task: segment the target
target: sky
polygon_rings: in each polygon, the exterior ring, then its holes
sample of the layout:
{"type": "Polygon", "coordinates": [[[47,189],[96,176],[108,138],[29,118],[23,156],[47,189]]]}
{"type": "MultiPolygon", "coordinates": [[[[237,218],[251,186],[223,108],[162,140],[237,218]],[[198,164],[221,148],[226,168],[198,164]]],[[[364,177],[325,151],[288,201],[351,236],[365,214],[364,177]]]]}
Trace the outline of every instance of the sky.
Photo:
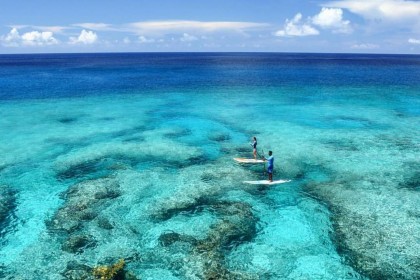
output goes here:
{"type": "Polygon", "coordinates": [[[95,52],[302,52],[329,53],[375,53],[420,54],[420,0],[410,0],[312,0],[164,0],[82,0],[0,0],[0,53],[60,53],[95,52]]]}

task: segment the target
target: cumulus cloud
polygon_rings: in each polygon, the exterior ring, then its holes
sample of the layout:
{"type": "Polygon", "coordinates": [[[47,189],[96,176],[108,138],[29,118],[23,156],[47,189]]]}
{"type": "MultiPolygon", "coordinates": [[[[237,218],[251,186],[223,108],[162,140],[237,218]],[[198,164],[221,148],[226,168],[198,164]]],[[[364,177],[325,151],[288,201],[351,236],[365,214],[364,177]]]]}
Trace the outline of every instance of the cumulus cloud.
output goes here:
{"type": "Polygon", "coordinates": [[[78,37],[70,37],[69,39],[69,43],[72,44],[92,44],[96,42],[97,42],[98,38],[97,34],[95,32],[91,31],[87,31],[84,29],[83,29],[78,37]]]}
{"type": "Polygon", "coordinates": [[[25,33],[21,36],[24,45],[53,45],[58,43],[58,41],[53,37],[53,33],[49,31],[42,32],[36,31],[33,31],[25,33]]]}
{"type": "Polygon", "coordinates": [[[183,33],[183,35],[180,39],[180,41],[185,42],[190,42],[198,40],[198,38],[194,36],[187,33],[183,33]]]}
{"type": "Polygon", "coordinates": [[[311,18],[313,24],[325,29],[331,29],[335,32],[340,33],[351,33],[352,29],[350,25],[350,21],[343,19],[343,10],[339,8],[329,8],[323,7],[320,12],[320,13],[311,18]]]}
{"type": "Polygon", "coordinates": [[[342,1],[333,1],[328,3],[323,6],[325,6],[348,9],[348,10],[365,18],[370,20],[383,21],[402,21],[413,20],[419,23],[420,19],[420,1],[390,0],[344,0],[342,1]]]}
{"type": "Polygon", "coordinates": [[[418,39],[410,38],[409,40],[408,38],[408,43],[413,44],[419,44],[420,46],[420,39],[418,39]]]}
{"type": "Polygon", "coordinates": [[[363,50],[364,48],[364,50],[375,49],[379,48],[379,45],[368,43],[363,43],[359,44],[355,44],[350,47],[354,49],[359,49],[363,50]]]}
{"type": "Polygon", "coordinates": [[[138,38],[140,43],[151,43],[155,42],[155,39],[151,38],[148,38],[144,36],[139,36],[139,38],[138,38]]]}
{"type": "Polygon", "coordinates": [[[0,38],[4,46],[10,46],[15,47],[23,45],[28,46],[41,46],[59,44],[58,40],[54,37],[52,32],[48,31],[41,32],[37,31],[33,31],[27,32],[21,35],[20,34],[17,28],[12,28],[10,32],[6,35],[0,38]]]}
{"type": "Polygon", "coordinates": [[[313,27],[308,23],[303,23],[301,22],[302,18],[302,14],[299,13],[295,15],[295,17],[291,20],[287,19],[286,21],[283,29],[279,30],[274,34],[277,36],[284,37],[299,36],[303,36],[318,35],[319,31],[313,27]]]}
{"type": "Polygon", "coordinates": [[[6,35],[1,37],[2,44],[5,46],[14,47],[16,47],[20,45],[21,39],[20,35],[17,29],[18,28],[12,28],[10,32],[6,35]]]}

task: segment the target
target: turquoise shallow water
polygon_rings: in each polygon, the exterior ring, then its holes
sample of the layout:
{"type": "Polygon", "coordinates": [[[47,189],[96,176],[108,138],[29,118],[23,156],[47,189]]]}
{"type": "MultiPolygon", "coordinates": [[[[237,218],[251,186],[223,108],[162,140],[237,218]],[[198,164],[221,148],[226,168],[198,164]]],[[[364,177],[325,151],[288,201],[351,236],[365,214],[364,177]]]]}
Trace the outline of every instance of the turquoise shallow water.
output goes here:
{"type": "Polygon", "coordinates": [[[125,271],[138,279],[416,279],[419,275],[420,228],[419,217],[419,88],[420,68],[418,58],[332,57],[300,57],[248,55],[210,55],[202,57],[164,54],[153,58],[153,64],[142,64],[141,54],[128,59],[79,57],[79,63],[66,57],[38,58],[35,66],[13,64],[8,66],[3,57],[2,71],[11,75],[1,79],[3,100],[0,105],[0,212],[1,234],[0,277],[8,279],[93,279],[92,269],[99,265],[109,265],[125,258],[125,271]],[[273,150],[275,158],[275,178],[292,179],[290,183],[270,187],[246,185],[241,181],[267,178],[262,165],[239,165],[231,158],[252,156],[251,139],[254,135],[259,139],[259,153],[273,150]],[[83,77],[83,81],[72,82],[75,76],[83,77]],[[24,84],[34,85],[25,91],[24,84]]]}

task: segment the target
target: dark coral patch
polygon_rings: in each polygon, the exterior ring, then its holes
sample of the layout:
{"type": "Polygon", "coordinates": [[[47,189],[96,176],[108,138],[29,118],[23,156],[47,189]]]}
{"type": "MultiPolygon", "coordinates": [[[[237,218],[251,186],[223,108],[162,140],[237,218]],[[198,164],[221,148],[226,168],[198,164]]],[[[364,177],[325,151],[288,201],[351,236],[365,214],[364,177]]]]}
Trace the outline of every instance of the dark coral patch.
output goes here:
{"type": "Polygon", "coordinates": [[[75,122],[79,119],[75,117],[65,117],[63,118],[58,119],[58,123],[59,122],[63,124],[70,124],[75,122]]]}
{"type": "Polygon", "coordinates": [[[91,280],[95,279],[92,276],[92,269],[90,266],[76,262],[77,261],[71,261],[67,263],[67,266],[64,272],[60,274],[66,279],[69,280],[77,280],[82,279],[91,280]]]}
{"type": "Polygon", "coordinates": [[[354,141],[350,140],[336,139],[327,139],[324,141],[322,141],[322,145],[323,144],[329,148],[339,151],[341,150],[346,151],[358,151],[359,149],[357,145],[354,141]]]}
{"type": "Polygon", "coordinates": [[[107,219],[105,218],[99,218],[98,221],[98,226],[103,229],[110,230],[114,228],[113,224],[107,219]]]}
{"type": "MultiPolygon", "coordinates": [[[[174,244],[184,243],[192,246],[192,254],[194,258],[203,259],[203,273],[200,279],[224,279],[228,280],[241,279],[258,279],[257,275],[252,275],[237,271],[233,271],[227,268],[225,257],[226,250],[230,250],[237,245],[253,239],[256,234],[256,225],[259,219],[252,213],[252,208],[249,204],[241,202],[219,201],[209,201],[205,204],[200,204],[197,199],[197,202],[191,205],[190,208],[208,209],[216,214],[221,219],[212,226],[206,238],[199,240],[190,236],[173,232],[162,234],[159,238],[159,243],[163,246],[168,247],[174,244]]],[[[178,208],[166,212],[173,214],[179,214],[183,211],[178,208]]],[[[178,245],[177,249],[181,248],[178,245]]]]}
{"type": "Polygon", "coordinates": [[[76,236],[71,236],[66,240],[62,246],[62,250],[71,253],[80,253],[84,251],[85,249],[94,247],[96,246],[96,242],[92,236],[86,235],[74,235],[76,236]]]}
{"type": "Polygon", "coordinates": [[[208,139],[212,141],[218,142],[222,142],[229,141],[231,139],[231,135],[230,137],[229,133],[214,131],[216,132],[213,132],[208,135],[208,139]]]}
{"type": "Polygon", "coordinates": [[[401,183],[399,185],[400,188],[404,188],[417,191],[420,190],[420,171],[414,171],[411,175],[407,176],[407,178],[401,183]]]}
{"type": "Polygon", "coordinates": [[[166,247],[171,245],[175,243],[176,242],[183,242],[195,245],[197,241],[196,239],[190,236],[181,234],[174,232],[169,232],[171,233],[166,233],[162,234],[159,238],[159,242],[161,245],[166,247]]]}
{"type": "Polygon", "coordinates": [[[98,120],[108,121],[112,121],[116,119],[113,117],[103,117],[98,120]]]}
{"type": "Polygon", "coordinates": [[[124,166],[133,167],[139,162],[138,158],[122,155],[110,155],[110,156],[94,159],[77,164],[71,166],[66,169],[58,171],[56,176],[59,180],[76,179],[93,179],[110,175],[114,170],[119,169],[124,166]]]}
{"type": "Polygon", "coordinates": [[[185,129],[181,129],[170,132],[164,134],[165,137],[170,138],[177,138],[187,136],[192,134],[192,131],[190,129],[184,128],[185,129]]]}
{"type": "Polygon", "coordinates": [[[10,222],[12,218],[14,210],[16,207],[16,193],[14,190],[7,186],[3,185],[4,186],[0,186],[0,228],[2,229],[0,232],[0,236],[5,233],[5,229],[10,222]]]}
{"type": "Polygon", "coordinates": [[[90,174],[96,172],[98,168],[97,165],[99,164],[100,160],[92,160],[90,161],[85,162],[75,165],[74,165],[65,170],[61,171],[57,173],[57,178],[61,180],[69,179],[73,178],[82,177],[88,174],[90,174]]]}
{"type": "Polygon", "coordinates": [[[97,218],[102,209],[108,207],[106,202],[119,196],[119,185],[114,181],[110,179],[99,179],[97,180],[86,181],[75,185],[71,187],[64,193],[60,196],[67,201],[55,214],[52,219],[46,222],[49,230],[63,232],[68,234],[72,234],[83,228],[84,224],[89,222],[97,218]]]}

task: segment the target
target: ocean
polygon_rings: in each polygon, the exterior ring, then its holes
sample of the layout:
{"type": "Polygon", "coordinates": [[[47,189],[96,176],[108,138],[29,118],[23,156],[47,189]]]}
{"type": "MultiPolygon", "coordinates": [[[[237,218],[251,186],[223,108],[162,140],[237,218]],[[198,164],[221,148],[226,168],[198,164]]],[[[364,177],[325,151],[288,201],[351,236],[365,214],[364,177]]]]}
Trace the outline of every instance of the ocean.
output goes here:
{"type": "Polygon", "coordinates": [[[252,53],[110,53],[106,54],[48,54],[0,55],[0,279],[93,279],[100,277],[99,267],[115,268],[124,261],[124,268],[117,273],[123,279],[420,279],[420,55],[252,53]],[[274,179],[292,180],[280,185],[247,185],[242,181],[267,179],[266,164],[236,164],[234,157],[253,158],[251,143],[254,136],[258,138],[258,154],[267,156],[270,149],[274,156],[274,179]]]}

